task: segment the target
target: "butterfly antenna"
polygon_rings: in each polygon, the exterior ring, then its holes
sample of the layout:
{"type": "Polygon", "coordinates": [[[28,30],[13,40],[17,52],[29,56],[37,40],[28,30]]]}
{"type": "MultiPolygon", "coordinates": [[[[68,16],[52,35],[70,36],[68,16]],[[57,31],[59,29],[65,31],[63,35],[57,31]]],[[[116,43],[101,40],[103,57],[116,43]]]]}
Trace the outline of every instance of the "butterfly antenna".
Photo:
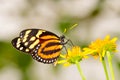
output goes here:
{"type": "Polygon", "coordinates": [[[65,28],[63,33],[66,33],[67,31],[67,29],[65,28]]]}
{"type": "Polygon", "coordinates": [[[76,27],[78,24],[75,24],[71,26],[70,29],[70,30],[76,27]]]}
{"type": "MultiPolygon", "coordinates": [[[[76,27],[77,27],[78,24],[77,23],[73,25],[69,28],[69,30],[68,30],[65,28],[63,33],[66,33],[67,31],[71,30],[76,27]]],[[[73,42],[69,39],[68,38],[65,44],[69,42],[70,42],[72,46],[74,46],[73,42]]]]}
{"type": "Polygon", "coordinates": [[[68,30],[65,28],[63,32],[64,33],[68,32],[67,31],[71,30],[77,26],[78,24],[77,23],[73,25],[69,28],[69,30],[68,30]]]}

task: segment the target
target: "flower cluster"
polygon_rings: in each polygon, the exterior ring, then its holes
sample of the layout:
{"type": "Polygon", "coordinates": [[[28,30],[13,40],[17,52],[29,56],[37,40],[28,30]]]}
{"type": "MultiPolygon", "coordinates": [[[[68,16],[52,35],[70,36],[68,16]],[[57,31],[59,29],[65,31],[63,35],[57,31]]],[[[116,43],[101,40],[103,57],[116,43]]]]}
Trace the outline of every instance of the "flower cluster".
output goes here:
{"type": "Polygon", "coordinates": [[[102,59],[103,58],[104,58],[106,54],[107,50],[108,51],[111,53],[112,52],[116,52],[117,51],[116,48],[117,45],[116,44],[117,38],[116,37],[110,40],[110,36],[108,35],[107,35],[104,40],[100,39],[98,39],[90,44],[87,48],[83,48],[85,54],[86,53],[93,55],[96,59],[99,55],[101,61],[102,59]]]}
{"type": "Polygon", "coordinates": [[[63,54],[60,55],[62,59],[63,60],[58,60],[57,63],[58,64],[64,63],[64,66],[67,66],[71,64],[75,64],[77,60],[77,62],[79,62],[83,59],[87,58],[90,54],[91,55],[95,57],[95,58],[100,57],[100,60],[105,57],[107,51],[109,51],[111,53],[112,52],[116,52],[117,51],[116,48],[117,45],[116,44],[117,38],[115,37],[112,39],[111,40],[109,35],[108,35],[104,38],[106,39],[101,40],[103,39],[98,39],[93,42],[91,42],[91,44],[87,47],[83,48],[83,50],[80,50],[82,49],[78,46],[73,46],[72,49],[68,48],[67,51],[66,55],[61,55],[63,54]]]}
{"type": "Polygon", "coordinates": [[[59,63],[64,63],[64,66],[69,66],[71,64],[75,64],[76,62],[80,62],[83,58],[87,58],[87,56],[86,55],[82,53],[81,48],[78,46],[74,46],[72,49],[68,48],[67,53],[66,55],[61,55],[63,54],[59,55],[64,59],[57,62],[57,63],[61,64],[59,63]]]}
{"type": "Polygon", "coordinates": [[[84,76],[80,67],[80,66],[79,62],[86,58],[90,55],[95,56],[93,57],[97,58],[99,57],[101,62],[102,62],[106,76],[106,80],[109,80],[107,69],[106,64],[104,58],[106,56],[107,56],[110,69],[111,77],[112,75],[112,80],[115,80],[114,76],[114,72],[112,66],[112,58],[110,54],[117,51],[116,46],[117,48],[116,40],[117,42],[117,38],[115,37],[111,39],[110,40],[110,36],[108,35],[104,38],[106,39],[98,39],[92,42],[91,43],[89,46],[82,49],[78,46],[73,46],[70,50],[70,48],[67,49],[67,53],[64,55],[61,54],[60,57],[61,55],[62,60],[59,60],[55,63],[59,64],[64,63],[64,66],[69,66],[71,64],[76,64],[77,67],[80,73],[82,80],[86,80],[85,76],[84,76]]]}

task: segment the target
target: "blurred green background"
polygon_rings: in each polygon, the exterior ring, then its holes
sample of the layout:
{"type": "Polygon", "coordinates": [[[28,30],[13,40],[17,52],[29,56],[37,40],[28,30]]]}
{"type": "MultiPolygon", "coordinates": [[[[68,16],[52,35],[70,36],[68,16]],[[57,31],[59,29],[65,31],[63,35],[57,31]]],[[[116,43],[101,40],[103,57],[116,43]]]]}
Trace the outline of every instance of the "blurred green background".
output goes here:
{"type": "MultiPolygon", "coordinates": [[[[53,80],[81,80],[81,79],[75,65],[65,68],[59,64],[55,67],[52,65],[43,64],[33,60],[30,56],[16,50],[11,44],[11,40],[17,36],[18,36],[20,31],[27,28],[35,28],[44,29],[55,33],[59,36],[63,34],[68,38],[72,40],[74,44],[83,47],[87,46],[92,41],[96,39],[97,38],[103,38],[108,34],[110,34],[112,38],[113,37],[115,36],[119,38],[120,36],[120,1],[118,0],[65,0],[9,0],[11,1],[5,0],[0,0],[0,80],[53,80]],[[69,30],[72,25],[76,24],[77,22],[78,26],[71,30],[69,30]],[[68,33],[63,33],[65,28],[70,31],[66,32],[68,33]]],[[[87,78],[87,80],[105,80],[105,77],[102,65],[99,60],[95,60],[91,58],[90,58],[82,62],[81,61],[81,66],[85,75],[87,78]]],[[[116,80],[120,80],[120,54],[119,52],[113,56],[113,63],[115,72],[115,76],[116,80]]],[[[120,44],[119,39],[118,44],[118,50],[120,50],[120,44]]]]}

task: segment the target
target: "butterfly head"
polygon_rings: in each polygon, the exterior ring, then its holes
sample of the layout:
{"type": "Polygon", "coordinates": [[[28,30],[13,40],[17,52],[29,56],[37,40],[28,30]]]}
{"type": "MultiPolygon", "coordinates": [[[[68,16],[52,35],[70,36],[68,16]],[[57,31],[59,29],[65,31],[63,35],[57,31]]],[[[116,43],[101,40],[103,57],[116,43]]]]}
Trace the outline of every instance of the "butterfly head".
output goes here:
{"type": "Polygon", "coordinates": [[[65,36],[63,34],[61,37],[60,35],[60,40],[62,45],[66,44],[65,43],[65,36]]]}

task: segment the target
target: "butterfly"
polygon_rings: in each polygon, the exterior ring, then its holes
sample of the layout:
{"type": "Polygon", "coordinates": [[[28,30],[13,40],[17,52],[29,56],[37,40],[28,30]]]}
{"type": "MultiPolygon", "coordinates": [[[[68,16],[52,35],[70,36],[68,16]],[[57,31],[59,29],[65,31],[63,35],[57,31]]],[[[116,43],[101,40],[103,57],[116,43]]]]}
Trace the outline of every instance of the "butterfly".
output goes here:
{"type": "Polygon", "coordinates": [[[65,40],[65,36],[64,35],[60,36],[60,37],[53,33],[49,31],[41,29],[26,29],[22,31],[21,31],[18,37],[14,38],[11,42],[13,46],[14,47],[18,50],[26,53],[31,55],[33,59],[38,60],[36,61],[41,62],[46,64],[50,64],[56,62],[57,58],[60,56],[60,52],[61,50],[64,46],[69,40],[65,40]]]}

